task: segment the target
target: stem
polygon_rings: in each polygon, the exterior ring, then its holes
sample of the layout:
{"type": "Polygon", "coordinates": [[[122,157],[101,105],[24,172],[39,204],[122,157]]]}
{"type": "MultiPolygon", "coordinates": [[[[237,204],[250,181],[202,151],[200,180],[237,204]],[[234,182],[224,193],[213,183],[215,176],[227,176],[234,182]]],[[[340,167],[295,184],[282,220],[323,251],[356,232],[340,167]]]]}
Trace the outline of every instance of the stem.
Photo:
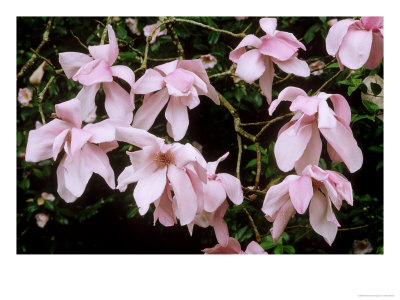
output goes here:
{"type": "Polygon", "coordinates": [[[317,94],[329,83],[338,76],[341,72],[341,70],[339,70],[339,71],[324,83],[317,91],[313,93],[313,96],[317,94]]]}
{"type": "Polygon", "coordinates": [[[176,18],[178,19],[173,19],[174,21],[179,22],[187,23],[191,24],[207,29],[217,32],[226,34],[231,36],[241,38],[243,38],[247,35],[244,33],[233,33],[229,31],[215,28],[198,22],[191,20],[186,19],[182,19],[176,18]]]}
{"type": "Polygon", "coordinates": [[[257,188],[259,184],[260,177],[261,171],[261,154],[259,141],[255,143],[257,155],[257,167],[255,180],[254,185],[254,189],[258,189],[257,188]]]}
{"type": "Polygon", "coordinates": [[[250,222],[254,232],[257,242],[260,243],[261,241],[261,237],[254,221],[250,214],[243,204],[241,204],[242,209],[244,210],[250,222]]]}
{"type": "Polygon", "coordinates": [[[111,22],[111,17],[108,17],[107,20],[106,24],[103,31],[101,38],[100,45],[104,45],[105,41],[105,38],[108,30],[108,26],[111,22]]]}
{"type": "Polygon", "coordinates": [[[49,80],[46,85],[40,93],[39,92],[37,103],[38,101],[38,106],[39,112],[41,116],[43,126],[45,123],[46,125],[45,117],[43,111],[42,105],[44,94],[46,93],[54,79],[56,79],[55,78],[54,74],[49,80]]]}
{"type": "Polygon", "coordinates": [[[184,58],[184,50],[180,42],[177,34],[172,25],[172,24],[168,23],[170,24],[166,24],[167,29],[171,36],[173,40],[173,42],[177,48],[178,55],[178,59],[183,60],[184,58]]]}
{"type": "Polygon", "coordinates": [[[240,170],[241,164],[242,148],[242,144],[241,137],[237,132],[238,153],[237,161],[236,172],[236,176],[240,181],[240,170]]]}

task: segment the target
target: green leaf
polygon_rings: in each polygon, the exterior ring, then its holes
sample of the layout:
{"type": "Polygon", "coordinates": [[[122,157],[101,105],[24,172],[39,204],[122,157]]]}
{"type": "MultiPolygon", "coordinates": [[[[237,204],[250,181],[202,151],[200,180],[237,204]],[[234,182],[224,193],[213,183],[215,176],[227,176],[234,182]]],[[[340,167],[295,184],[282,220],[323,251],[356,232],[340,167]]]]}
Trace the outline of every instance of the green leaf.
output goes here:
{"type": "Polygon", "coordinates": [[[139,208],[136,206],[134,207],[129,209],[127,213],[127,218],[130,219],[134,217],[138,212],[139,208]]]}
{"type": "Polygon", "coordinates": [[[354,114],[353,116],[352,114],[351,123],[355,124],[354,123],[356,122],[363,119],[368,119],[375,122],[375,115],[371,116],[372,115],[360,115],[354,114]]]}
{"type": "Polygon", "coordinates": [[[333,63],[327,66],[326,69],[337,68],[339,68],[339,64],[336,62],[334,63],[333,63]]]}
{"type": "Polygon", "coordinates": [[[268,250],[273,248],[277,245],[273,242],[272,236],[270,235],[267,236],[263,238],[261,243],[260,245],[264,250],[268,250]]]}
{"type": "Polygon", "coordinates": [[[379,107],[374,103],[370,101],[366,100],[362,100],[362,102],[364,106],[370,114],[375,114],[379,109],[379,107]]]}
{"type": "Polygon", "coordinates": [[[283,232],[282,235],[283,240],[286,242],[288,242],[290,238],[290,236],[285,232],[283,232]]]}
{"type": "Polygon", "coordinates": [[[384,246],[379,246],[377,249],[376,254],[384,254],[384,246]]]}
{"type": "Polygon", "coordinates": [[[239,101],[243,98],[243,92],[241,88],[240,87],[236,87],[235,92],[235,98],[238,102],[239,101]]]}
{"type": "Polygon", "coordinates": [[[24,138],[23,134],[21,132],[17,132],[17,146],[20,146],[24,138]]]}
{"type": "Polygon", "coordinates": [[[285,245],[284,247],[283,245],[283,251],[286,253],[291,254],[295,254],[295,248],[293,246],[289,245],[285,245]]]}
{"type": "Polygon", "coordinates": [[[216,44],[219,38],[219,33],[212,31],[208,36],[208,42],[211,46],[212,45],[216,44]]]}
{"type": "Polygon", "coordinates": [[[250,238],[253,234],[253,230],[247,225],[238,230],[235,234],[235,239],[236,239],[240,242],[244,241],[245,240],[250,238]]]}
{"type": "Polygon", "coordinates": [[[28,190],[30,186],[30,180],[27,178],[25,178],[18,183],[18,187],[22,189],[23,190],[28,190]]]}
{"type": "Polygon", "coordinates": [[[116,29],[116,36],[121,39],[126,39],[127,35],[127,33],[126,29],[122,26],[117,26],[116,29]]]}
{"type": "Polygon", "coordinates": [[[383,167],[383,160],[379,162],[376,167],[376,171],[377,171],[383,167]]]}
{"type": "Polygon", "coordinates": [[[33,168],[33,172],[36,177],[40,179],[43,179],[43,174],[41,170],[35,168],[34,170],[33,168]]]}
{"type": "Polygon", "coordinates": [[[383,145],[381,144],[382,145],[376,146],[374,145],[369,147],[368,150],[374,152],[379,153],[383,153],[383,145]]]}
{"type": "Polygon", "coordinates": [[[57,216],[55,219],[56,222],[62,225],[67,225],[69,224],[69,220],[66,217],[62,216],[57,216]]]}
{"type": "Polygon", "coordinates": [[[49,210],[53,211],[54,209],[54,203],[52,201],[46,200],[44,202],[44,207],[49,210]]]}
{"type": "Polygon", "coordinates": [[[283,246],[282,244],[278,244],[274,250],[274,254],[283,254],[283,246]]]}
{"type": "Polygon", "coordinates": [[[379,84],[372,82],[371,81],[370,86],[372,91],[374,95],[375,96],[379,95],[381,93],[382,89],[382,88],[379,84]]]}
{"type": "Polygon", "coordinates": [[[314,38],[315,37],[315,33],[320,29],[320,24],[314,24],[307,30],[304,36],[304,40],[307,44],[311,42],[314,38]]]}
{"type": "Polygon", "coordinates": [[[245,169],[255,167],[257,164],[257,159],[255,159],[257,158],[253,159],[247,163],[247,166],[246,164],[245,169]]]}

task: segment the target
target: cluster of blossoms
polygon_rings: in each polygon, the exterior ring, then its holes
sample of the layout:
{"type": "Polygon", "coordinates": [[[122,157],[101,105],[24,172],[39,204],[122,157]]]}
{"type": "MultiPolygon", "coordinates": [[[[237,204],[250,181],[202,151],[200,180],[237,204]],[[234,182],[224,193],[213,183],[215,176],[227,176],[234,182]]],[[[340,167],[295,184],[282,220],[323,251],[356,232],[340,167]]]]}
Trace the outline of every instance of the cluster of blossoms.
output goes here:
{"type": "MultiPolygon", "coordinates": [[[[72,202],[82,195],[92,174],[96,173],[103,177],[110,188],[125,191],[129,184],[136,183],[133,194],[141,216],[148,212],[150,205],[154,205],[154,224],[158,221],[165,226],[172,226],[178,222],[187,226],[191,235],[195,225],[202,227],[213,226],[218,244],[214,248],[204,249],[204,253],[245,254],[267,253],[254,241],[243,252],[238,241],[230,237],[224,216],[229,206],[228,197],[236,206],[244,202],[240,180],[228,173],[216,173],[218,164],[228,157],[228,152],[213,162],[207,162],[199,151],[189,143],[181,144],[189,125],[188,110],[200,105],[200,95],[205,95],[216,104],[220,104],[218,94],[210,82],[205,68],[215,66],[214,57],[208,56],[193,60],[177,60],[148,69],[136,82],[134,72],[126,66],[114,65],[119,53],[117,41],[112,27],[108,25],[109,44],[88,47],[90,55],[73,52],[60,53],[59,60],[66,75],[81,84],[82,88],[75,98],[56,105],[56,119],[30,132],[26,152],[26,160],[36,162],[51,158],[56,161],[61,151],[65,150],[57,168],[58,194],[67,202],[72,202]],[[118,141],[125,142],[140,148],[140,150],[127,153],[131,162],[118,177],[116,186],[114,173],[107,156],[108,152],[118,147],[118,141]],[[166,132],[176,141],[170,144],[148,132],[165,105],[166,132]],[[105,109],[109,118],[97,123],[92,123],[96,118],[95,97],[101,86],[105,94],[105,109]],[[135,113],[134,94],[144,94],[143,103],[135,113]],[[117,76],[130,86],[129,93],[112,78],[117,76]]],[[[285,72],[305,77],[311,74],[306,62],[297,58],[299,48],[306,50],[293,34],[276,30],[277,20],[273,18],[262,18],[259,23],[265,34],[260,38],[253,35],[246,36],[230,54],[229,58],[237,64],[236,75],[248,83],[259,79],[260,86],[270,105],[268,113],[272,114],[281,101],[290,101],[293,118],[279,130],[275,148],[277,165],[285,173],[295,168],[297,175],[288,175],[281,183],[271,187],[266,194],[262,210],[269,221],[273,222],[272,236],[275,241],[280,237],[290,219],[295,213],[304,214],[309,206],[310,225],[332,245],[339,224],[332,210],[332,204],[339,210],[344,199],[351,206],[353,202],[351,183],[340,174],[318,167],[322,149],[320,134],[326,139],[329,156],[334,161],[342,161],[352,173],[362,166],[363,157],[350,128],[351,111],[346,99],[342,95],[321,93],[311,96],[297,87],[287,87],[272,102],[272,86],[275,64],[285,72]],[[327,103],[328,98],[333,103],[333,110],[327,103]]],[[[362,18],[361,21],[343,19],[332,26],[327,38],[328,53],[337,56],[340,65],[376,67],[383,58],[383,27],[381,18],[362,18]],[[365,48],[360,45],[360,40],[366,43],[365,48]]],[[[144,27],[145,37],[153,33],[153,38],[168,33],[159,29],[159,23],[144,27]]],[[[27,98],[27,91],[21,91],[21,97],[27,98]]],[[[137,25],[132,18],[129,23],[132,27],[137,25]]]]}

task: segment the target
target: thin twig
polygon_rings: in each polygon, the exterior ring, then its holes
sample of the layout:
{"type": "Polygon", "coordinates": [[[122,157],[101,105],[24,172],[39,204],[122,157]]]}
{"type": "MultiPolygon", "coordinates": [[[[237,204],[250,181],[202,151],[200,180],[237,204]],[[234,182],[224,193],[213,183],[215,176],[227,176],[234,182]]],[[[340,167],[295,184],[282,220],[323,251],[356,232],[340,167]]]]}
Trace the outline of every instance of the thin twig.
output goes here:
{"type": "Polygon", "coordinates": [[[291,117],[295,114],[293,113],[287,113],[287,114],[277,117],[271,120],[266,123],[265,124],[261,130],[255,135],[257,141],[259,138],[266,129],[272,124],[283,119],[289,117],[291,117]]]}
{"type": "Polygon", "coordinates": [[[44,61],[54,69],[55,69],[55,67],[53,63],[48,59],[42,56],[35,50],[31,48],[29,49],[38,57],[44,61]]]}
{"type": "Polygon", "coordinates": [[[241,166],[242,148],[242,144],[241,137],[237,132],[238,153],[236,168],[236,176],[240,181],[240,170],[241,166]]]}
{"type": "Polygon", "coordinates": [[[73,36],[78,42],[79,44],[87,50],[88,50],[88,47],[84,44],[82,43],[78,36],[75,35],[71,29],[70,32],[73,36]]]}
{"type": "Polygon", "coordinates": [[[313,95],[315,95],[319,93],[325,86],[338,76],[340,76],[338,75],[342,72],[340,69],[337,73],[330,78],[323,84],[322,85],[318,90],[313,93],[313,95]]]}
{"type": "Polygon", "coordinates": [[[46,85],[40,93],[39,92],[37,103],[38,101],[38,106],[39,112],[41,116],[43,126],[45,123],[46,125],[45,117],[43,111],[42,104],[44,96],[47,91],[55,78],[54,74],[53,77],[52,75],[46,85]]]}
{"type": "Polygon", "coordinates": [[[100,45],[104,45],[106,36],[108,30],[108,26],[111,22],[111,17],[108,17],[107,19],[106,26],[105,24],[104,28],[101,38],[100,45]]]}
{"type": "Polygon", "coordinates": [[[257,155],[257,167],[255,180],[254,185],[254,189],[258,189],[257,188],[259,184],[260,177],[261,171],[261,153],[259,141],[255,143],[257,155]]]}
{"type": "Polygon", "coordinates": [[[171,23],[167,24],[166,25],[167,29],[172,38],[172,40],[175,45],[177,49],[178,57],[178,59],[183,60],[184,58],[184,50],[179,40],[178,36],[173,27],[171,23]]]}
{"type": "Polygon", "coordinates": [[[231,36],[241,38],[243,38],[247,35],[244,33],[235,33],[225,30],[215,28],[198,22],[191,20],[185,19],[173,18],[174,21],[192,24],[203,28],[217,32],[226,34],[231,36]]]}
{"type": "Polygon", "coordinates": [[[250,222],[254,232],[257,242],[260,243],[261,241],[261,237],[258,230],[256,225],[252,217],[248,211],[242,203],[241,205],[242,209],[244,210],[250,222]]]}

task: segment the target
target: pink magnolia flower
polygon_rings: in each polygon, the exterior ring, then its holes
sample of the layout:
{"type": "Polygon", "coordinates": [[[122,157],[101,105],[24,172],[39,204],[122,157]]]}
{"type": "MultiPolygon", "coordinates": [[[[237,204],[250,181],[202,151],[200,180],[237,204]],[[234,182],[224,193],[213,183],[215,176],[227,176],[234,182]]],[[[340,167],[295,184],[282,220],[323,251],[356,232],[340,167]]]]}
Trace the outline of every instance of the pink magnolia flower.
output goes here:
{"type": "Polygon", "coordinates": [[[218,244],[212,248],[207,248],[201,251],[205,253],[206,254],[268,254],[257,242],[253,241],[249,243],[245,251],[242,251],[241,248],[240,243],[235,239],[231,237],[230,237],[228,242],[226,246],[218,244]]]}
{"type": "Polygon", "coordinates": [[[139,36],[140,34],[140,32],[137,27],[138,23],[138,19],[128,18],[126,20],[125,18],[125,23],[132,33],[139,36]]]}
{"type": "Polygon", "coordinates": [[[17,100],[24,106],[28,106],[30,101],[32,100],[32,92],[27,88],[20,88],[18,92],[18,98],[17,100]]]}
{"type": "Polygon", "coordinates": [[[374,69],[379,65],[383,57],[383,38],[384,34],[383,23],[383,17],[362,17],[361,20],[347,19],[339,21],[332,26],[329,31],[326,40],[326,48],[329,55],[336,56],[341,70],[343,70],[345,66],[351,69],[356,69],[361,68],[364,64],[367,69],[374,69]]]}
{"type": "Polygon", "coordinates": [[[92,117],[91,114],[96,111],[95,98],[96,94],[100,87],[100,83],[103,83],[103,89],[106,95],[105,102],[105,108],[108,115],[111,119],[120,120],[127,124],[131,123],[133,116],[132,112],[134,108],[134,91],[133,86],[135,79],[134,73],[129,67],[120,65],[112,66],[119,54],[117,39],[112,28],[109,24],[108,29],[109,44],[96,46],[88,46],[91,56],[82,53],[74,52],[65,52],[59,54],[59,61],[67,77],[79,82],[83,87],[76,97],[81,101],[82,109],[82,120],[89,122],[92,117]],[[126,92],[122,87],[113,80],[113,76],[120,78],[128,83],[131,87],[130,93],[126,92]]]}
{"type": "Polygon", "coordinates": [[[53,194],[45,192],[43,192],[42,194],[41,192],[41,197],[46,200],[50,201],[54,201],[55,200],[55,196],[53,194]]]}
{"type": "MultiPolygon", "coordinates": [[[[147,37],[149,37],[155,28],[161,24],[160,21],[157,21],[157,23],[145,26],[143,29],[144,35],[147,37]]],[[[153,44],[158,36],[166,35],[167,33],[167,29],[165,29],[162,31],[160,31],[160,27],[158,27],[155,31],[150,42],[150,44],[153,44]]]]}
{"type": "Polygon", "coordinates": [[[229,237],[229,234],[227,225],[223,218],[227,209],[229,206],[226,200],[227,196],[234,204],[238,205],[243,202],[243,193],[241,188],[241,184],[239,179],[227,173],[220,173],[216,174],[216,169],[219,163],[227,158],[229,152],[222,156],[216,161],[207,163],[207,183],[202,182],[195,176],[191,175],[192,181],[197,181],[200,186],[203,185],[197,190],[198,198],[198,206],[196,216],[193,222],[187,225],[191,235],[195,224],[201,227],[205,228],[209,226],[213,226],[219,244],[223,245],[227,245],[229,237]]]}
{"type": "Polygon", "coordinates": [[[159,218],[161,223],[167,226],[172,226],[175,222],[171,191],[173,191],[176,198],[177,212],[177,216],[183,226],[193,221],[197,210],[197,193],[185,168],[191,162],[196,175],[204,182],[207,180],[206,163],[204,159],[198,151],[194,147],[189,144],[184,145],[177,143],[169,144],[165,144],[164,140],[153,135],[144,130],[131,127],[118,127],[116,130],[116,136],[117,140],[123,141],[142,148],[142,150],[131,152],[127,152],[131,160],[132,165],[125,168],[118,178],[118,184],[117,188],[124,191],[129,183],[137,182],[133,195],[136,202],[139,208],[139,212],[142,216],[148,211],[150,204],[155,203],[156,209],[154,213],[155,221],[159,218]]]}
{"type": "Polygon", "coordinates": [[[82,122],[81,117],[81,107],[80,102],[77,98],[55,105],[57,118],[39,128],[29,132],[28,142],[26,152],[26,161],[37,162],[48,159],[52,157],[56,161],[58,154],[64,149],[65,153],[57,169],[58,186],[57,193],[67,202],[72,202],[82,195],[89,180],[93,173],[96,173],[103,177],[108,185],[114,190],[115,184],[114,173],[110,165],[106,152],[116,148],[118,145],[115,139],[115,126],[114,121],[107,120],[94,124],[89,124],[81,129],[82,122]]]}
{"type": "Polygon", "coordinates": [[[327,150],[330,157],[333,161],[339,162],[343,161],[351,172],[357,171],[361,166],[363,162],[363,155],[354,138],[350,127],[351,113],[350,108],[345,98],[338,94],[327,94],[322,92],[315,96],[308,96],[306,92],[296,87],[287,87],[279,94],[278,99],[274,100],[269,108],[270,116],[281,101],[291,101],[290,110],[295,113],[294,117],[280,129],[274,151],[278,167],[285,172],[289,171],[295,166],[297,173],[301,173],[304,167],[310,164],[318,165],[322,148],[322,144],[319,132],[323,135],[327,141],[327,150]],[[330,108],[327,101],[330,97],[334,110],[330,108]]]}
{"type": "Polygon", "coordinates": [[[300,42],[296,38],[293,34],[276,30],[277,22],[276,18],[261,18],[260,25],[266,35],[260,38],[253,35],[247,35],[230,54],[229,59],[237,63],[236,74],[241,78],[248,83],[252,83],[258,79],[261,88],[269,104],[272,102],[272,85],[274,74],[274,70],[273,63],[277,64],[280,69],[287,73],[292,73],[298,76],[306,77],[310,75],[310,70],[306,62],[298,59],[297,56],[299,47],[306,51],[305,46],[300,42]],[[248,46],[255,48],[248,51],[245,50],[248,46]]]}
{"type": "Polygon", "coordinates": [[[217,64],[217,60],[213,55],[209,54],[205,55],[202,55],[200,58],[201,62],[202,62],[205,69],[212,68],[217,64]]]}
{"type": "Polygon", "coordinates": [[[186,133],[189,123],[187,108],[192,109],[200,103],[199,95],[206,95],[219,105],[219,98],[217,93],[210,83],[206,72],[200,60],[177,60],[158,66],[153,69],[147,69],[145,73],[135,84],[134,88],[136,94],[145,94],[143,104],[136,112],[133,122],[134,127],[146,130],[150,129],[156,118],[165,105],[169,102],[165,112],[165,116],[168,122],[167,127],[168,134],[176,141],[181,140],[186,133]]]}
{"type": "Polygon", "coordinates": [[[49,219],[49,216],[47,214],[43,213],[37,213],[35,216],[36,222],[38,227],[43,228],[44,228],[47,223],[49,219]]]}
{"type": "Polygon", "coordinates": [[[273,228],[271,228],[271,232],[274,242],[278,240],[290,219],[295,213],[304,214],[309,205],[309,215],[310,223],[315,232],[323,236],[326,242],[331,245],[335,238],[339,224],[333,212],[331,202],[339,211],[344,199],[349,205],[353,205],[353,197],[351,183],[339,173],[327,170],[323,170],[315,165],[309,165],[303,170],[302,175],[289,175],[279,184],[272,186],[266,194],[262,209],[265,214],[268,221],[273,222],[273,228]]]}

